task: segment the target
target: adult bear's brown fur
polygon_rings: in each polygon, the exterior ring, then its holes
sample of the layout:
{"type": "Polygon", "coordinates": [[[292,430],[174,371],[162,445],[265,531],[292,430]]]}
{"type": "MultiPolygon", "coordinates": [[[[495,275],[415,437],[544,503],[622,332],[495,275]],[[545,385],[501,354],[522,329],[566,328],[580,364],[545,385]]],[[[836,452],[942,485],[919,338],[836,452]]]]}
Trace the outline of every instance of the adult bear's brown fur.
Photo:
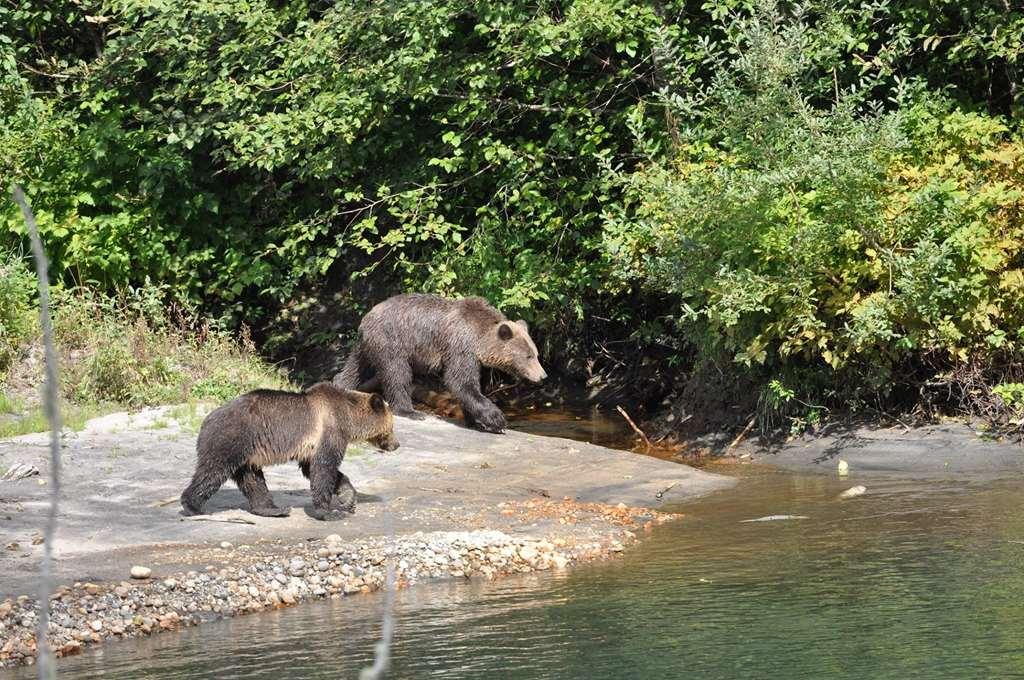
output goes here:
{"type": "Polygon", "coordinates": [[[538,359],[536,347],[524,321],[510,321],[482,298],[448,299],[436,295],[406,294],[393,297],[375,306],[361,321],[357,340],[342,371],[334,379],[334,384],[347,389],[354,389],[375,377],[396,415],[419,419],[423,417],[412,409],[411,389],[413,374],[440,373],[447,388],[460,401],[468,423],[488,432],[500,432],[506,428],[505,416],[480,390],[480,365],[488,366],[536,383],[547,377],[538,359]]]}
{"type": "Polygon", "coordinates": [[[348,443],[365,440],[385,450],[398,449],[398,442],[394,435],[392,411],[380,396],[340,389],[328,383],[320,383],[301,393],[270,390],[255,390],[239,397],[209,413],[201,426],[197,442],[197,466],[191,483],[180,498],[186,515],[199,514],[207,501],[230,476],[246,497],[254,514],[266,516],[288,516],[290,509],[276,507],[261,470],[263,466],[295,461],[310,482],[313,501],[313,515],[319,519],[340,519],[343,511],[354,512],[356,495],[350,481],[339,469],[348,443]],[[350,498],[342,503],[335,498],[343,487],[350,498]]]}

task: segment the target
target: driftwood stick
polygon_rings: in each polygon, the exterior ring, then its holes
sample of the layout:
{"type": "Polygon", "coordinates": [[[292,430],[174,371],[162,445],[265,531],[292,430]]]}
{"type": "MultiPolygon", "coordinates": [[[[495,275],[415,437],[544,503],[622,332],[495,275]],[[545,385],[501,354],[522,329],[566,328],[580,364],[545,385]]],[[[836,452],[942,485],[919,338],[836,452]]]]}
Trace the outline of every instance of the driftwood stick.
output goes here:
{"type": "Polygon", "coordinates": [[[622,415],[631,427],[641,438],[645,444],[647,449],[649,450],[654,447],[647,436],[636,424],[628,414],[624,408],[620,406],[616,406],[616,410],[622,415]]]}
{"type": "Polygon", "coordinates": [[[748,423],[745,427],[733,441],[729,445],[726,449],[723,455],[729,454],[733,448],[734,448],[747,436],[754,426],[756,422],[756,415],[751,417],[748,423]]]}
{"type": "Polygon", "coordinates": [[[219,518],[208,516],[191,516],[187,517],[183,517],[181,521],[204,521],[224,523],[231,523],[251,525],[256,525],[256,522],[241,518],[219,518]]]}

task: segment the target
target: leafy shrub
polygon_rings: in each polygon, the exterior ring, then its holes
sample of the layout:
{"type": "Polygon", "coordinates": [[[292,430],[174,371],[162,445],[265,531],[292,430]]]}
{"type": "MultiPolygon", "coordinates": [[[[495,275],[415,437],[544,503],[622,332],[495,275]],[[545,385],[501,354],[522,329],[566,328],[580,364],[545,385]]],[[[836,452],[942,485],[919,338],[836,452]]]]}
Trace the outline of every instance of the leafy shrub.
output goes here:
{"type": "Polygon", "coordinates": [[[36,320],[33,304],[36,291],[36,280],[23,259],[12,256],[0,254],[0,381],[23,345],[35,331],[36,320]]]}
{"type": "Polygon", "coordinates": [[[640,170],[619,175],[626,197],[623,208],[609,212],[604,248],[624,283],[675,296],[677,327],[708,357],[724,350],[741,369],[768,377],[810,369],[824,380],[804,375],[799,386],[849,398],[858,391],[884,397],[893,387],[894,370],[929,360],[942,365],[1024,349],[1024,223],[1024,145],[997,119],[949,108],[926,98],[904,99],[896,111],[877,110],[853,91],[836,93],[834,102],[814,102],[819,73],[803,52],[809,28],[770,9],[750,19],[739,19],[727,63],[711,86],[683,103],[701,124],[681,131],[680,152],[665,160],[653,158],[640,170]]]}

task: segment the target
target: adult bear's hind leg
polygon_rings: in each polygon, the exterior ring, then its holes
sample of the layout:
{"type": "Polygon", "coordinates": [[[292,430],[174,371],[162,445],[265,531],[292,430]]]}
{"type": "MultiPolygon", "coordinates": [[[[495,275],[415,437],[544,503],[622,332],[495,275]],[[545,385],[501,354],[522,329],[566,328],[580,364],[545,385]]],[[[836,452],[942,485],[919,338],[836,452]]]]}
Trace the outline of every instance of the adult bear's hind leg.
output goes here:
{"type": "Polygon", "coordinates": [[[290,513],[290,509],[277,507],[266,484],[265,477],[261,468],[250,464],[246,464],[238,468],[232,476],[236,484],[248,500],[251,513],[262,516],[273,517],[287,517],[290,513]]]}
{"type": "Polygon", "coordinates": [[[376,376],[380,381],[381,387],[385,397],[395,415],[417,420],[423,420],[426,416],[414,410],[411,395],[413,376],[412,369],[407,360],[399,359],[384,365],[377,365],[376,376]]]}

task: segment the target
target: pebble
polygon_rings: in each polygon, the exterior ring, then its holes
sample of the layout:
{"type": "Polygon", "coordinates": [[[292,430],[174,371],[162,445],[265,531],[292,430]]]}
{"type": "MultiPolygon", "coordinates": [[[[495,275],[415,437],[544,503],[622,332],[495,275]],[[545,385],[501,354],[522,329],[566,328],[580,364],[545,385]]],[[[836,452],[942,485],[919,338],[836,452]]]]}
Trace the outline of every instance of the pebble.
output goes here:
{"type": "Polygon", "coordinates": [[[220,547],[223,549],[229,549],[232,547],[232,543],[231,543],[227,541],[224,541],[220,543],[220,547]]]}
{"type": "Polygon", "coordinates": [[[150,568],[136,565],[136,566],[131,567],[130,576],[134,579],[148,579],[152,572],[150,568]]]}

